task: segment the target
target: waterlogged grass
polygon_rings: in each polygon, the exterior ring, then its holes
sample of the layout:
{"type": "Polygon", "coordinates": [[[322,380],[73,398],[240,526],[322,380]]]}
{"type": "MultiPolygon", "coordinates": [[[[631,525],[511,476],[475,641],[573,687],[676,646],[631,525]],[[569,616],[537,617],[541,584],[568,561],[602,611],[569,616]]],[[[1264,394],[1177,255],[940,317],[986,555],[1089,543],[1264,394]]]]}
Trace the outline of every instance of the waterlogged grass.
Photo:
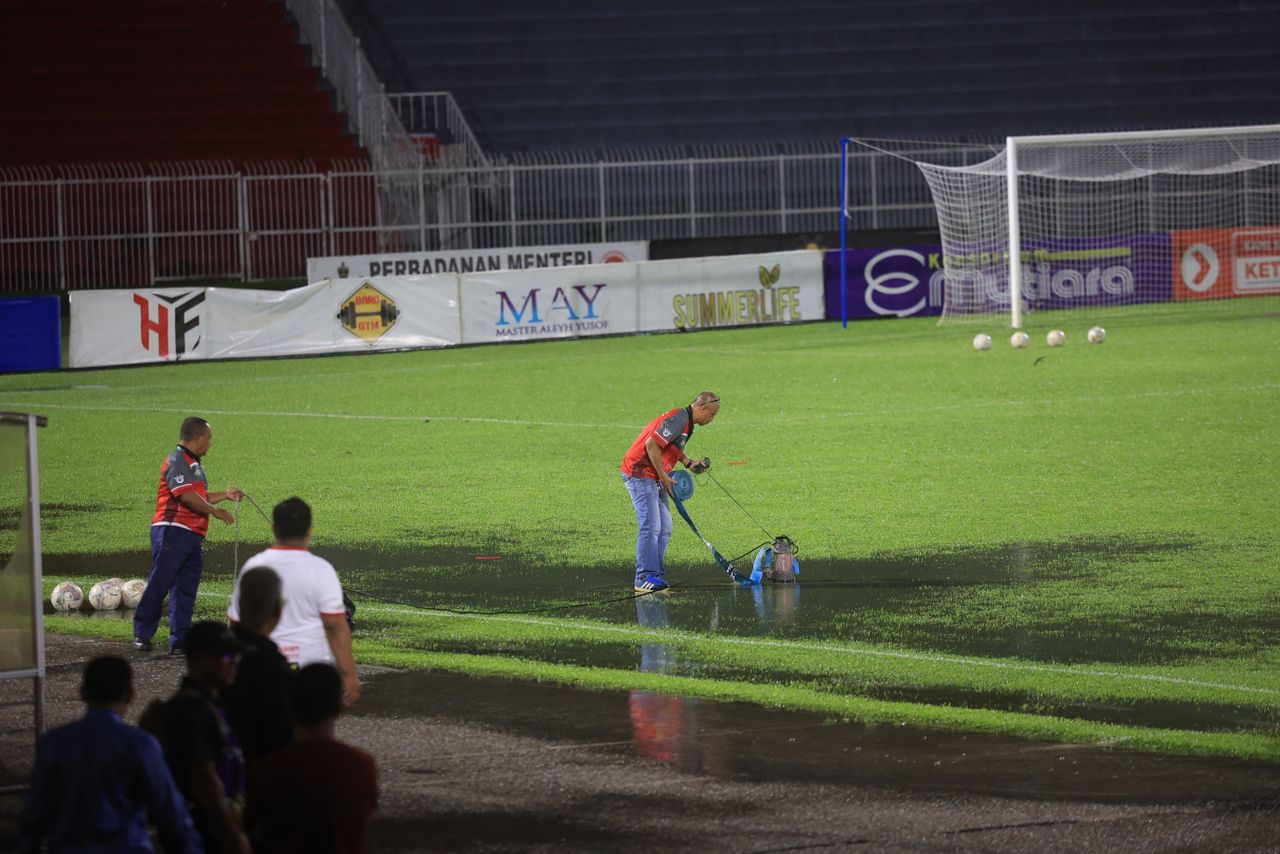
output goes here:
{"type": "MultiPolygon", "coordinates": [[[[362,661],[752,701],[859,718],[1280,761],[1280,492],[1280,300],[1264,299],[1132,313],[1036,317],[1031,349],[1015,352],[1000,333],[988,354],[969,349],[974,330],[909,320],[502,346],[413,353],[0,377],[0,409],[30,409],[51,416],[41,441],[47,583],[146,573],[146,534],[158,466],[184,414],[206,414],[216,429],[208,466],[214,486],[241,485],[265,508],[289,494],[303,494],[316,508],[315,550],[332,558],[348,586],[400,604],[362,596],[357,652],[362,661]],[[679,520],[667,561],[677,590],[650,603],[628,601],[635,524],[616,464],[642,422],[705,388],[720,392],[725,402],[716,423],[697,431],[689,451],[713,457],[715,477],[772,533],[787,532],[802,545],[799,588],[731,588],[679,520]],[[1051,325],[1067,329],[1068,346],[1050,351],[1042,338],[1051,325]],[[1096,322],[1108,327],[1108,343],[1089,347],[1083,333],[1096,322]],[[462,616],[440,609],[538,612],[462,616]]],[[[726,554],[742,553],[766,537],[760,527],[704,476],[689,506],[702,531],[726,554]]],[[[229,584],[235,531],[214,523],[201,613],[218,616],[229,584]]],[[[49,628],[128,639],[127,621],[51,615],[49,628]]],[[[248,506],[241,507],[240,560],[268,541],[267,524],[248,506]]]]}
{"type": "MultiPolygon", "coordinates": [[[[600,621],[505,615],[470,617],[442,612],[408,612],[399,606],[364,605],[356,654],[362,663],[447,670],[475,675],[538,680],[599,689],[655,691],[821,712],[873,724],[903,724],[1201,755],[1220,755],[1280,762],[1280,681],[1271,670],[1263,685],[1241,686],[1213,681],[1225,674],[1202,668],[1151,669],[1037,665],[1016,659],[969,659],[866,645],[735,637],[621,625],[600,621]],[[661,661],[660,670],[644,671],[645,661],[661,661]],[[916,697],[911,701],[891,699],[904,694],[916,697]]],[[[76,614],[51,616],[47,625],[57,630],[127,641],[131,628],[127,619],[76,614]]],[[[217,618],[225,605],[226,592],[216,589],[205,593],[197,617],[217,618]]]]}

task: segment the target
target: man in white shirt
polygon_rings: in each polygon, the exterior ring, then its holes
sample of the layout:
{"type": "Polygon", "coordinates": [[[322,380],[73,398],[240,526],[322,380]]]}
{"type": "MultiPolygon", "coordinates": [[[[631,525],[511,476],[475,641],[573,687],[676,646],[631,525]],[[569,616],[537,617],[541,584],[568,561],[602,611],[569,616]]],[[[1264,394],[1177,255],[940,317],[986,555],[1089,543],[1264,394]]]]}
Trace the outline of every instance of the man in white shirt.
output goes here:
{"type": "MultiPolygon", "coordinates": [[[[239,575],[255,568],[270,567],[280,576],[284,603],[280,620],[269,636],[293,667],[300,668],[314,662],[334,664],[342,674],[344,683],[344,703],[349,706],[359,698],[360,690],[352,650],[352,641],[344,606],[342,588],[334,568],[329,562],[307,551],[311,535],[311,509],[301,498],[292,497],[276,505],[273,511],[273,529],[277,544],[247,560],[239,575]]],[[[237,578],[227,613],[231,623],[239,622],[239,582],[237,578]]]]}

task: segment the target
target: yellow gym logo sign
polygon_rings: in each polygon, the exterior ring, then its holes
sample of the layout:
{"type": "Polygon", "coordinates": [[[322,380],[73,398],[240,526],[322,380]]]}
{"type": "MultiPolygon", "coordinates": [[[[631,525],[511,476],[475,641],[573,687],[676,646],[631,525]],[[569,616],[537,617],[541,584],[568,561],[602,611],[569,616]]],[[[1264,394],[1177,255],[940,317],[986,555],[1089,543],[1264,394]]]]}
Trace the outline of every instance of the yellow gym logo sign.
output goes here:
{"type": "Polygon", "coordinates": [[[369,344],[373,344],[394,326],[400,313],[394,301],[366,282],[342,303],[336,316],[343,328],[369,344]]]}

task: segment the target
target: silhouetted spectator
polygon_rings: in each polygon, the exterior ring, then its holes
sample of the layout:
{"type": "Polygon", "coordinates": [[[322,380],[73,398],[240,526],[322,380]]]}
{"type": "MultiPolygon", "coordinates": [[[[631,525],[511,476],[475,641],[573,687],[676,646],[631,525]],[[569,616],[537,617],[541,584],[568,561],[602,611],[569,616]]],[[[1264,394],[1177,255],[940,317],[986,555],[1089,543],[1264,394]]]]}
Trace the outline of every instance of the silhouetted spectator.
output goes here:
{"type": "Polygon", "coordinates": [[[294,671],[269,636],[280,619],[282,607],[281,582],[279,575],[270,567],[260,567],[243,573],[239,580],[240,622],[232,626],[233,633],[243,647],[241,660],[233,683],[221,695],[227,718],[240,743],[246,762],[251,762],[292,741],[292,724],[288,704],[288,685],[294,671]]]}
{"type": "Polygon", "coordinates": [[[203,846],[154,737],[123,722],[122,717],[133,698],[132,671],[125,659],[109,655],[91,660],[84,670],[80,696],[88,706],[85,717],[47,733],[40,741],[18,836],[18,852],[51,851],[104,852],[153,850],[148,825],[154,823],[166,852],[202,852],[203,846]]]}
{"type": "Polygon", "coordinates": [[[368,823],[377,806],[377,765],[372,755],[335,740],[335,723],[343,708],[343,679],[332,665],[316,663],[303,668],[292,678],[290,696],[295,722],[295,741],[255,763],[249,770],[249,795],[246,810],[246,826],[258,854],[282,852],[334,852],[338,854],[365,852],[368,823]]]}
{"type": "Polygon", "coordinates": [[[192,626],[186,637],[187,672],[177,692],[167,702],[150,706],[141,724],[158,734],[175,783],[188,801],[194,823],[209,852],[249,852],[248,842],[241,829],[239,819],[244,803],[245,771],[243,755],[218,700],[222,691],[233,682],[242,647],[226,624],[206,620],[192,626]]]}

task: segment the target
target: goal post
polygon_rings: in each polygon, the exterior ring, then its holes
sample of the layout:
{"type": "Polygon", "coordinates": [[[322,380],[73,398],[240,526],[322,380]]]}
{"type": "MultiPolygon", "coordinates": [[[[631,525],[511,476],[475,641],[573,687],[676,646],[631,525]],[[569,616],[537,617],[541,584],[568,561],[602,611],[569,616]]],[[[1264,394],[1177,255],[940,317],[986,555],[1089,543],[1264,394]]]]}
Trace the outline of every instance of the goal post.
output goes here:
{"type": "MultiPolygon", "coordinates": [[[[33,736],[30,747],[44,731],[44,686],[45,668],[41,563],[37,429],[46,425],[45,417],[24,413],[0,412],[0,680],[32,679],[33,736]]],[[[16,733],[7,729],[0,738],[0,749],[10,756],[27,752],[9,741],[16,733]]],[[[0,779],[0,792],[23,788],[20,781],[0,779]]]]}
{"type": "Polygon", "coordinates": [[[913,162],[929,187],[939,231],[945,280],[941,322],[994,321],[1007,317],[1011,327],[1020,328],[1031,311],[1141,306],[1174,301],[1222,299],[1280,293],[1280,125],[1008,137],[1002,150],[978,162],[958,164],[899,153],[913,162]]]}

